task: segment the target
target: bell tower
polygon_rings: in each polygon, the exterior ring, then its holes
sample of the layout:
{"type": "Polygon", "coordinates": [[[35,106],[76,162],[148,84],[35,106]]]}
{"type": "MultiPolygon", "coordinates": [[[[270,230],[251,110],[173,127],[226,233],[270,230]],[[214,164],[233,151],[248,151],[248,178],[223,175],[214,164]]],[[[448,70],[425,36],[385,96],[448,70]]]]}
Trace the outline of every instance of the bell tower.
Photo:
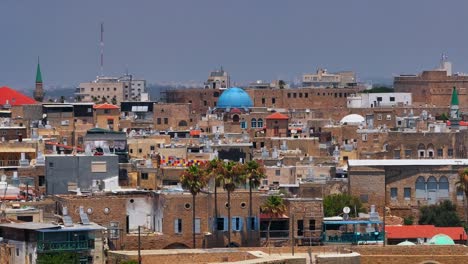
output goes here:
{"type": "Polygon", "coordinates": [[[35,89],[33,95],[34,99],[39,102],[42,102],[44,98],[44,93],[43,84],[40,66],[39,57],[38,60],[36,74],[35,89]]]}

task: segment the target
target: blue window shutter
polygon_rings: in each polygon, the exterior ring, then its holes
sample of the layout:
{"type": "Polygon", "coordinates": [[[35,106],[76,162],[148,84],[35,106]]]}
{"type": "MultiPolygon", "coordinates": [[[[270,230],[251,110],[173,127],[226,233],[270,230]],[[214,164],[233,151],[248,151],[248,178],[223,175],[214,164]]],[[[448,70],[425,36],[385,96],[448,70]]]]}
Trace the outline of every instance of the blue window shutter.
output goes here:
{"type": "Polygon", "coordinates": [[[231,222],[232,231],[237,231],[236,226],[236,218],[238,217],[232,217],[231,222]]]}
{"type": "Polygon", "coordinates": [[[175,219],[174,222],[174,233],[177,233],[175,234],[179,233],[178,230],[178,220],[180,219],[175,219]]]}
{"type": "Polygon", "coordinates": [[[239,217],[239,231],[242,231],[243,229],[243,218],[241,217],[239,217]]]}
{"type": "Polygon", "coordinates": [[[195,232],[196,234],[200,234],[201,233],[200,229],[201,231],[201,220],[200,218],[196,218],[195,221],[195,232]]]}
{"type": "Polygon", "coordinates": [[[230,220],[225,217],[223,217],[224,221],[224,230],[222,231],[228,231],[228,220],[230,220]]]}
{"type": "Polygon", "coordinates": [[[252,218],[251,217],[247,217],[247,222],[246,220],[247,224],[247,230],[251,230],[251,225],[252,227],[251,221],[252,223],[252,218]]]}
{"type": "Polygon", "coordinates": [[[253,220],[254,220],[254,224],[255,230],[259,230],[260,229],[259,226],[259,222],[257,217],[254,217],[253,220]]]}

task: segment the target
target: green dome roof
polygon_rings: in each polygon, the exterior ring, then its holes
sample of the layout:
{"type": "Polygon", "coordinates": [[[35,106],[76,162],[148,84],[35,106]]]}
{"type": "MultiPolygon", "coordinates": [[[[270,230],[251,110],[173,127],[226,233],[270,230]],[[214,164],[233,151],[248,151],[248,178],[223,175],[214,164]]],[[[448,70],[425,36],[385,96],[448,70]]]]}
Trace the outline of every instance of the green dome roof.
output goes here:
{"type": "Polygon", "coordinates": [[[404,241],[399,243],[396,245],[403,246],[411,246],[416,245],[416,244],[407,240],[404,241]]]}
{"type": "Polygon", "coordinates": [[[429,244],[434,245],[455,245],[454,241],[448,236],[444,234],[438,234],[433,237],[432,238],[429,242],[429,244]]]}

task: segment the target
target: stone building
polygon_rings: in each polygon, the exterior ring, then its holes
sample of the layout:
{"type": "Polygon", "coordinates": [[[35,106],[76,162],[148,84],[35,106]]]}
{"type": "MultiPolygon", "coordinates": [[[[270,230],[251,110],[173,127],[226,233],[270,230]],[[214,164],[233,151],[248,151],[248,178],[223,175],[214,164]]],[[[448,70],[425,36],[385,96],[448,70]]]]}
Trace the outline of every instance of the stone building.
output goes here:
{"type": "MultiPolygon", "coordinates": [[[[109,237],[111,249],[136,249],[138,226],[142,227],[141,231],[142,249],[185,248],[192,248],[192,196],[187,193],[178,192],[168,193],[156,193],[149,191],[126,191],[122,190],[111,193],[98,193],[88,196],[59,195],[55,197],[59,214],[63,213],[63,208],[67,207],[70,215],[74,221],[79,221],[78,213],[81,207],[86,213],[91,221],[110,228],[109,237]]],[[[231,221],[231,244],[237,246],[259,246],[259,215],[260,199],[258,199],[258,193],[254,192],[253,207],[253,215],[249,217],[248,192],[241,190],[237,190],[231,194],[231,219],[227,219],[227,198],[225,192],[219,190],[217,198],[217,210],[215,210],[215,201],[212,193],[208,194],[200,193],[196,199],[196,220],[195,224],[197,248],[226,247],[228,239],[228,221],[231,221]]]]}
{"type": "Polygon", "coordinates": [[[114,131],[119,131],[120,111],[119,107],[115,105],[104,103],[105,104],[100,104],[96,105],[93,107],[94,111],[94,123],[95,127],[97,127],[107,129],[114,131]]]}
{"type": "Polygon", "coordinates": [[[413,98],[413,105],[426,105],[440,107],[448,107],[451,97],[453,87],[456,87],[460,98],[460,107],[465,111],[468,104],[468,75],[449,74],[446,70],[427,70],[418,75],[401,75],[394,78],[394,86],[395,92],[402,92],[411,93],[413,98]]]}
{"type": "Polygon", "coordinates": [[[404,217],[414,214],[420,206],[435,204],[443,200],[450,200],[460,208],[463,208],[463,195],[457,189],[455,185],[458,180],[458,171],[468,166],[468,159],[452,159],[418,160],[414,159],[404,160],[386,159],[388,160],[348,160],[349,194],[359,197],[362,202],[366,205],[375,204],[381,213],[385,205],[389,207],[393,215],[404,217]]]}

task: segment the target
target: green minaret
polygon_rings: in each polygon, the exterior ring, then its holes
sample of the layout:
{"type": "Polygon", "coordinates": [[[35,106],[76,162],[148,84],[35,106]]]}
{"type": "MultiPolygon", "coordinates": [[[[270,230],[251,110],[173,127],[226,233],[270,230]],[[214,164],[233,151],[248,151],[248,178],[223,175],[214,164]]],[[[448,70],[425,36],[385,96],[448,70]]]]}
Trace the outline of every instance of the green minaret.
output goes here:
{"type": "Polygon", "coordinates": [[[459,121],[461,120],[460,116],[459,107],[459,101],[457,92],[456,87],[453,87],[452,95],[451,99],[450,112],[450,118],[451,128],[459,129],[459,121]]]}
{"type": "Polygon", "coordinates": [[[40,66],[39,58],[38,58],[36,74],[35,89],[33,95],[34,99],[39,102],[42,102],[44,98],[44,94],[42,76],[40,66]]]}

